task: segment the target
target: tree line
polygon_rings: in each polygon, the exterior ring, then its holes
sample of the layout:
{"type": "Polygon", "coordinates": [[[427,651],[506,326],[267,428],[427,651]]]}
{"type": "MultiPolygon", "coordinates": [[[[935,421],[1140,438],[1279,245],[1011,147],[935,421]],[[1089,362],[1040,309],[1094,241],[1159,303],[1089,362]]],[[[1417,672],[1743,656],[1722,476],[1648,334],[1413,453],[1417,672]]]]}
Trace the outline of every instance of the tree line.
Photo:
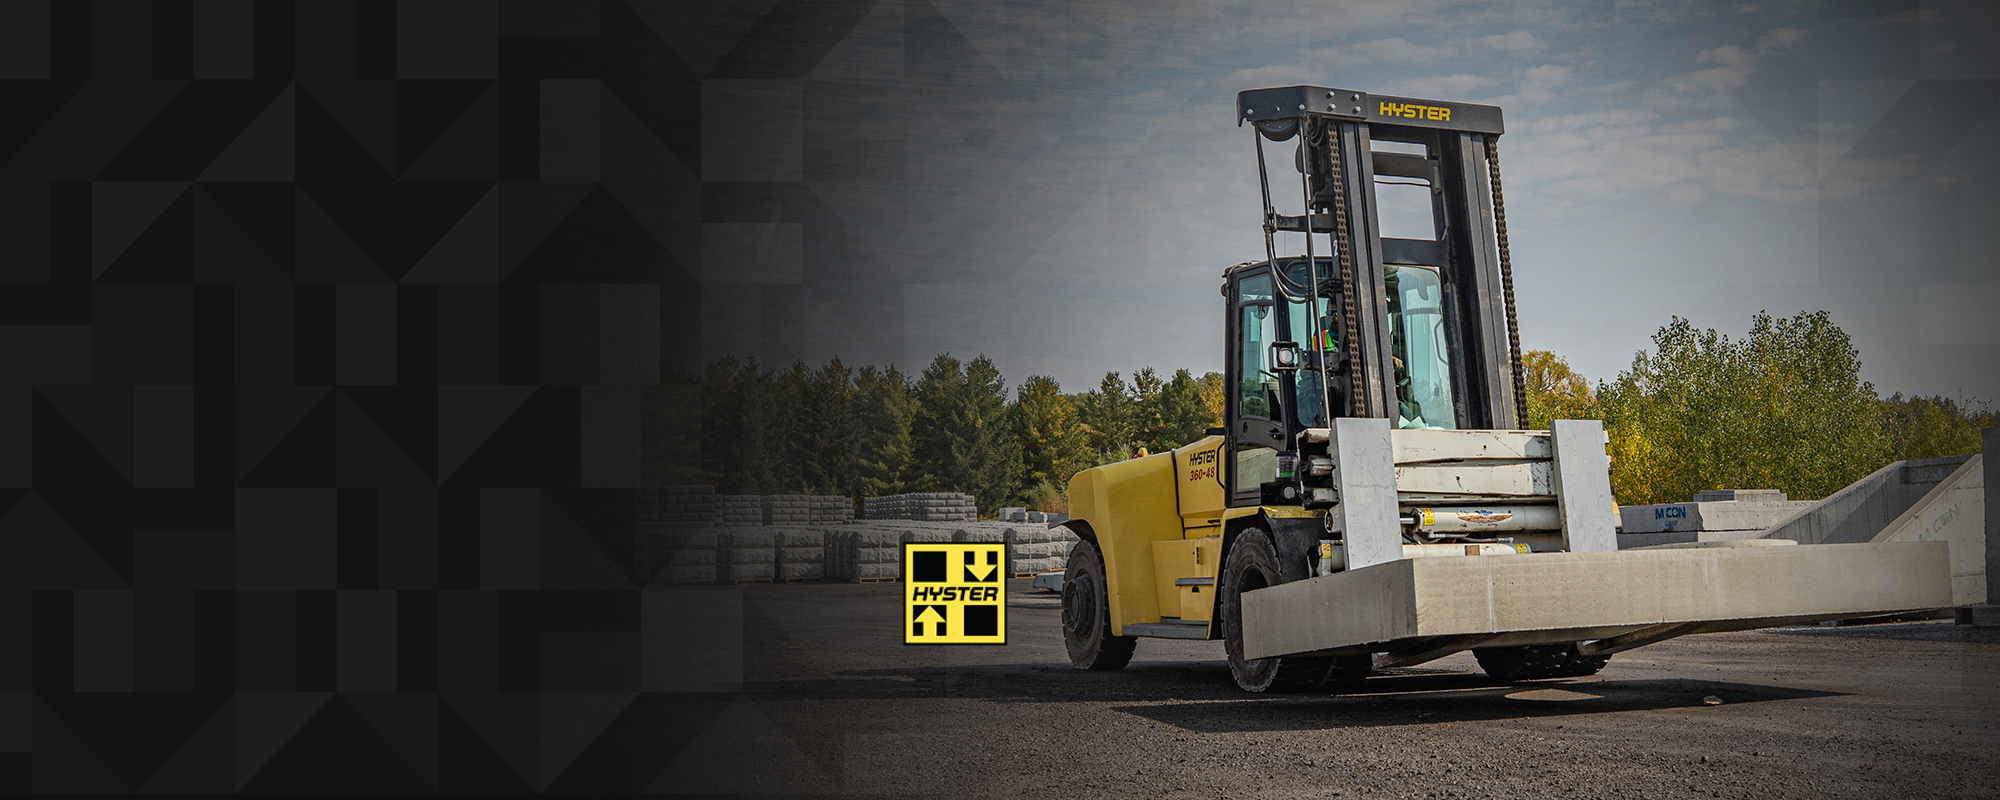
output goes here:
{"type": "Polygon", "coordinates": [[[1090,391],[1065,394],[1055,379],[1037,374],[1012,387],[990,359],[981,355],[965,361],[943,352],[914,376],[892,366],[851,368],[836,358],[814,369],[800,361],[785,368],[762,367],[755,360],[725,356],[694,374],[671,374],[646,406],[644,479],[650,483],[713,484],[720,493],[810,493],[860,497],[924,491],[952,491],[974,495],[981,510],[1013,505],[1052,511],[1065,510],[1067,480],[1080,469],[1187,444],[1221,421],[1223,380],[1215,372],[1195,377],[1184,368],[1164,377],[1151,367],[1137,369],[1129,379],[1111,371],[1090,391]]]}
{"type": "MultiPolygon", "coordinates": [[[[1080,469],[1186,445],[1221,423],[1224,381],[1217,373],[1108,372],[1094,389],[1066,394],[1054,378],[1037,375],[1011,386],[990,359],[939,354],[918,374],[873,365],[853,368],[836,359],[814,368],[800,362],[780,369],[729,356],[693,372],[671,372],[646,405],[643,479],[652,484],[713,484],[720,493],[805,493],[865,497],[919,491],[971,493],[984,511],[1014,505],[1053,511],[1067,510],[1067,480],[1080,469]]],[[[1822,498],[1894,460],[1979,453],[1981,429],[1996,424],[1996,412],[1987,402],[1941,397],[1882,397],[1861,377],[1858,350],[1825,311],[1784,318],[1755,314],[1748,337],[1732,338],[1675,316],[1616,378],[1593,385],[1552,351],[1526,352],[1529,428],[1545,428],[1552,419],[1602,419],[1611,440],[1613,493],[1623,505],[1685,501],[1704,488],[1774,488],[1800,500],[1822,498]]]]}
{"type": "Polygon", "coordinates": [[[2000,421],[1989,402],[1939,396],[1881,397],[1872,383],[1861,379],[1859,351],[1824,310],[1780,318],[1761,312],[1753,316],[1748,336],[1734,339],[1713,329],[1699,329],[1677,315],[1653,336],[1651,350],[1641,352],[1613,379],[1594,386],[1551,351],[1525,353],[1530,428],[1546,426],[1551,419],[1601,419],[1610,439],[1613,491],[1621,504],[1687,502],[1699,490],[1721,488],[1783,489],[1792,499],[1820,499],[1894,461],[1980,453],[1982,429],[2000,421]]]}

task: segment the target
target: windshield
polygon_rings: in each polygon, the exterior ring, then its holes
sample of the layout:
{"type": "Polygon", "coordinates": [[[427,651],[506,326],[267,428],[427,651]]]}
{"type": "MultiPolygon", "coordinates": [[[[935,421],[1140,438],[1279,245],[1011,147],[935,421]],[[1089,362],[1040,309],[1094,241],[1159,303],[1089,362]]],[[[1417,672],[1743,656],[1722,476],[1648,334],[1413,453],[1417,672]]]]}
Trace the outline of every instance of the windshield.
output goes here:
{"type": "Polygon", "coordinates": [[[1396,265],[1385,268],[1397,400],[1396,427],[1408,429],[1452,429],[1457,428],[1447,341],[1444,331],[1440,277],[1434,268],[1396,265]]]}

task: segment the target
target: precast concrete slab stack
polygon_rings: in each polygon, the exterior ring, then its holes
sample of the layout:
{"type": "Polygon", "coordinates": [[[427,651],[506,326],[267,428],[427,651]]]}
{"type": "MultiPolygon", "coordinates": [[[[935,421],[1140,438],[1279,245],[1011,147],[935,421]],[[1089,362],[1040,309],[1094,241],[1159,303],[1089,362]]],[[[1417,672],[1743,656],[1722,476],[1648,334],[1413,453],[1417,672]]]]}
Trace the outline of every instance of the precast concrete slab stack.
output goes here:
{"type": "Polygon", "coordinates": [[[722,531],[720,544],[724,557],[721,573],[723,582],[734,583],[772,582],[776,575],[776,538],[771,530],[760,528],[735,528],[722,531]]]}
{"type": "Polygon", "coordinates": [[[909,493],[882,497],[864,498],[863,517],[870,520],[973,521],[978,518],[974,498],[970,495],[955,493],[909,493]]]}
{"type": "Polygon", "coordinates": [[[1619,507],[1620,529],[1618,544],[1620,549],[1662,544],[1749,539],[1759,537],[1768,528],[1815,504],[1811,501],[1791,501],[1781,490],[1708,490],[1698,493],[1692,502],[1619,507]]]}
{"type": "Polygon", "coordinates": [[[654,559],[657,565],[655,583],[664,582],[670,585],[689,584],[715,584],[720,576],[720,536],[715,530],[697,530],[693,531],[670,531],[662,534],[655,540],[654,559]]]}
{"type": "Polygon", "coordinates": [[[829,533],[827,570],[830,577],[847,582],[864,583],[895,581],[898,577],[902,536],[901,532],[876,528],[845,528],[829,533]]]}
{"type": "Polygon", "coordinates": [[[726,527],[737,527],[758,526],[766,524],[763,497],[756,495],[717,495],[715,503],[716,513],[714,524],[726,527]]]}
{"type": "Polygon", "coordinates": [[[782,581],[793,581],[826,578],[826,545],[830,532],[816,528],[772,528],[776,552],[776,578],[782,581]]]}
{"type": "Polygon", "coordinates": [[[1050,538],[1050,562],[1049,571],[1061,571],[1066,570],[1070,553],[1078,541],[1077,535],[1066,526],[1047,528],[1050,538]]]}
{"type": "Polygon", "coordinates": [[[851,521],[854,517],[854,505],[848,497],[840,496],[810,496],[809,503],[811,523],[835,523],[851,521]]]}
{"type": "Polygon", "coordinates": [[[764,495],[762,499],[765,525],[780,526],[811,524],[811,495],[764,495]]]}
{"type": "MultiPolygon", "coordinates": [[[[1050,557],[1053,550],[1049,529],[1044,526],[1032,524],[1015,524],[1008,527],[1010,574],[1016,577],[1050,571],[1050,557]]],[[[1023,517],[1028,512],[1022,511],[1023,517]]]]}

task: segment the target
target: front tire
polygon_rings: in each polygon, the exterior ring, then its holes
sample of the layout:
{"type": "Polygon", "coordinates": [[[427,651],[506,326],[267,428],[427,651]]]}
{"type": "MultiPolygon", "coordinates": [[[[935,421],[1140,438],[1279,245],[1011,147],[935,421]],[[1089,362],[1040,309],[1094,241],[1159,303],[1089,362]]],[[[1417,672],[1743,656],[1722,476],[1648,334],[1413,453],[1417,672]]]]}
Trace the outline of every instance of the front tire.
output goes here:
{"type": "Polygon", "coordinates": [[[1101,556],[1093,543],[1087,540],[1078,542],[1071,551],[1062,591],[1062,621],[1065,646],[1074,667],[1088,670],[1118,670],[1126,666],[1134,654],[1137,637],[1111,635],[1108,614],[1107,586],[1101,556]]]}
{"type": "MultiPolygon", "coordinates": [[[[1316,689],[1325,681],[1335,661],[1329,657],[1278,657],[1248,660],[1244,655],[1241,597],[1243,593],[1280,584],[1282,580],[1275,548],[1268,534],[1258,529],[1247,529],[1239,534],[1230,548],[1223,577],[1221,604],[1224,641],[1232,676],[1241,689],[1252,692],[1296,692],[1316,689]]],[[[1351,671],[1342,678],[1352,678],[1351,671]]]]}

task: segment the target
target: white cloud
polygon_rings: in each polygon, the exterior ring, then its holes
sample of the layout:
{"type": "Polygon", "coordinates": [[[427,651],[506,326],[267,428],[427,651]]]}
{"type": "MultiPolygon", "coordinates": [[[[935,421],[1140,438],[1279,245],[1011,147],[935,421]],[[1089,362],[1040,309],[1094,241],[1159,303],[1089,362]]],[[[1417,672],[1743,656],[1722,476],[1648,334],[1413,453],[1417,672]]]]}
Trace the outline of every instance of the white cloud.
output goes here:
{"type": "Polygon", "coordinates": [[[1402,63],[1426,61],[1453,57],[1457,54],[1453,47],[1446,45],[1429,45],[1411,42],[1401,37],[1392,37],[1384,39],[1317,49],[1308,52],[1309,57],[1320,58],[1340,67],[1382,62],[1402,63]]]}
{"type": "Polygon", "coordinates": [[[1726,91],[1743,85],[1755,71],[1758,63],[1763,56],[1793,47],[1803,41],[1809,32],[1801,29],[1777,28],[1760,37],[1755,50],[1747,50],[1737,44],[1725,45],[1703,51],[1697,55],[1697,62],[1718,66],[1669,78],[1667,82],[1677,90],[1684,92],[1702,90],[1717,92],[1726,91]]]}
{"type": "Polygon", "coordinates": [[[1491,35],[1480,38],[1480,42],[1494,49],[1512,51],[1530,50],[1543,48],[1547,45],[1535,37],[1532,32],[1525,30],[1519,30],[1508,33],[1491,35]]]}
{"type": "Polygon", "coordinates": [[[1462,97],[1493,84],[1494,80],[1485,76],[1468,74],[1406,79],[1397,83],[1400,91],[1415,96],[1436,99],[1453,99],[1462,97]]]}

